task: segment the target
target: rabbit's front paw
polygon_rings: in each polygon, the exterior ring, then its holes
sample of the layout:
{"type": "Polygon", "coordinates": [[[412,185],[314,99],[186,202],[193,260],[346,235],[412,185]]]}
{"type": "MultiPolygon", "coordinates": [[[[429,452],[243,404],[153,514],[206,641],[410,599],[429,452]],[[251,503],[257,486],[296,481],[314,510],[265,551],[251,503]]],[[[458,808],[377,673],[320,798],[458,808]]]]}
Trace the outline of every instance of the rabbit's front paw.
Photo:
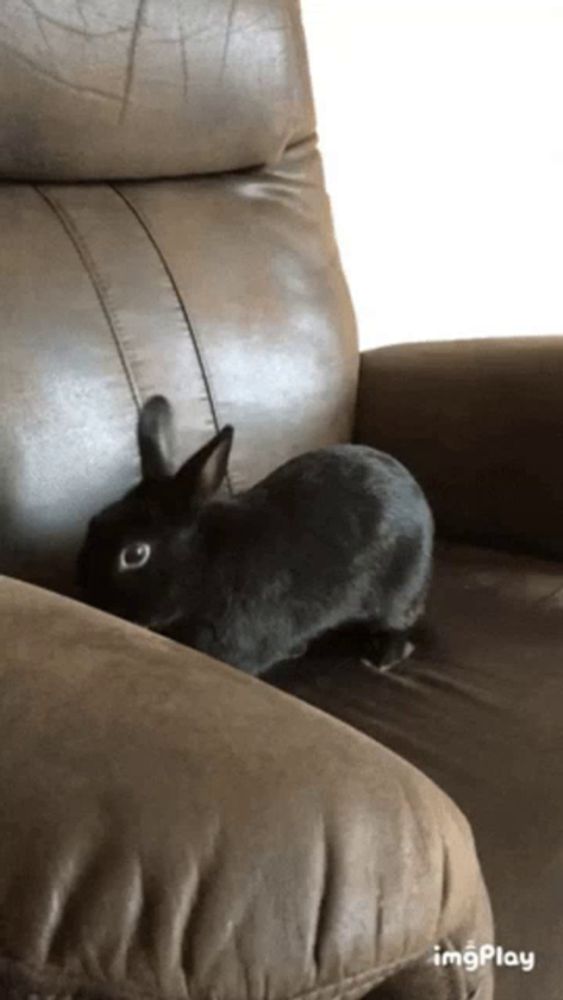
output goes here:
{"type": "Polygon", "coordinates": [[[361,660],[363,665],[378,672],[387,672],[410,657],[416,648],[407,633],[382,633],[373,641],[374,649],[373,659],[366,657],[361,660]]]}

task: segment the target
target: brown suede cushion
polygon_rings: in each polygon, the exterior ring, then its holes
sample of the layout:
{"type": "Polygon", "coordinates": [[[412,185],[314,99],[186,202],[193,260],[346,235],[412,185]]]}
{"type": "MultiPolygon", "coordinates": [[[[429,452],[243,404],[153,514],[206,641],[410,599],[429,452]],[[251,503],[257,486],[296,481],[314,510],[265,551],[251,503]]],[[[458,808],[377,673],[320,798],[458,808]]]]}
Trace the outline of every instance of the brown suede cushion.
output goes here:
{"type": "Polygon", "coordinates": [[[424,982],[427,1000],[462,1000],[479,988],[482,1000],[491,1000],[490,972],[439,971],[428,962],[437,943],[489,942],[492,934],[489,909],[467,822],[444,794],[407,763],[359,733],[258,681],[166,640],[47,592],[2,578],[0,585],[0,966],[2,997],[12,981],[18,997],[39,994],[165,1000],[306,1000],[352,1000],[398,974],[396,998],[420,998],[408,981],[424,982]]]}
{"type": "Polygon", "coordinates": [[[499,945],[505,948],[537,952],[537,966],[531,974],[505,967],[497,970],[496,1000],[561,1000],[563,973],[563,565],[466,547],[452,547],[441,552],[431,596],[429,631],[410,662],[384,676],[372,673],[351,652],[293,665],[277,683],[371,735],[417,765],[453,797],[470,818],[491,895],[499,945]]]}

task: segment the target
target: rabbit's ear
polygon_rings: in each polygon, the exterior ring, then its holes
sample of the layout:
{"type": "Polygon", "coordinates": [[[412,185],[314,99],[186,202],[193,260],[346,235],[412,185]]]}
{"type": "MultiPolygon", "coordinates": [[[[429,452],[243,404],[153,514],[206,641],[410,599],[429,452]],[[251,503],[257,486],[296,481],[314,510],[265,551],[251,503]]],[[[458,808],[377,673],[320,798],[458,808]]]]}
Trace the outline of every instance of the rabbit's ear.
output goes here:
{"type": "Polygon", "coordinates": [[[143,479],[147,480],[162,479],[171,475],[172,469],[173,443],[173,431],[172,410],[167,398],[155,394],[143,405],[138,422],[138,441],[143,479]]]}
{"type": "Polygon", "coordinates": [[[226,474],[233,438],[234,430],[232,426],[227,425],[211,440],[186,461],[177,473],[175,479],[184,496],[188,495],[190,499],[200,502],[204,502],[212,497],[219,488],[226,474]]]}

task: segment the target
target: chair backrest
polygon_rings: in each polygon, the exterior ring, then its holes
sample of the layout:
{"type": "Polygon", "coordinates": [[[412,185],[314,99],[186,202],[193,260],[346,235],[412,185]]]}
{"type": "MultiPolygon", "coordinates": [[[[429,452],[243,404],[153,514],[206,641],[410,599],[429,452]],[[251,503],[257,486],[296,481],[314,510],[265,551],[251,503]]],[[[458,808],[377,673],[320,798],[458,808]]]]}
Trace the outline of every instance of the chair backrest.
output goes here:
{"type": "Polygon", "coordinates": [[[84,4],[14,0],[3,10],[0,46],[0,465],[0,572],[71,592],[75,554],[90,515],[134,483],[139,473],[135,442],[136,415],[141,402],[156,391],[169,395],[177,414],[181,459],[227,421],[237,428],[231,475],[234,489],[246,488],[290,455],[349,436],[356,384],[357,352],[353,314],[339,261],[315,138],[314,116],[299,10],[294,0],[138,0],[84,4]]]}

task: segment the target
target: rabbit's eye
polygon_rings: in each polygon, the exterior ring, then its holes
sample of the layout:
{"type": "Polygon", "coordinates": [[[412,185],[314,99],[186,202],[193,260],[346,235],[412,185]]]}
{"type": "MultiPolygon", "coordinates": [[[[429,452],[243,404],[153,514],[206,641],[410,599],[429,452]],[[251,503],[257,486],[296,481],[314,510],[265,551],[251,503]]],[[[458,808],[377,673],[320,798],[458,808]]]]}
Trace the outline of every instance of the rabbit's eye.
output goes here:
{"type": "Polygon", "coordinates": [[[133,542],[122,549],[119,558],[119,570],[126,571],[139,569],[145,565],[149,559],[151,554],[151,548],[149,544],[145,542],[133,542]]]}

